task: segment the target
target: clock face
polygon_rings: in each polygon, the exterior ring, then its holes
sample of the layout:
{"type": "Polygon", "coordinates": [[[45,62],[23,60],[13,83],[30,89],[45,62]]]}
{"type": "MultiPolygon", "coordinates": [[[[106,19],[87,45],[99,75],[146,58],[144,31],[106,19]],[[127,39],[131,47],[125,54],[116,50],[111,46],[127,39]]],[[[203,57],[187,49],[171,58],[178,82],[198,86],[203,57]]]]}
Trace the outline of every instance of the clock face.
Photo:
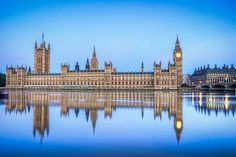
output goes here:
{"type": "Polygon", "coordinates": [[[176,56],[178,58],[182,57],[181,56],[181,53],[177,53],[176,56]]]}

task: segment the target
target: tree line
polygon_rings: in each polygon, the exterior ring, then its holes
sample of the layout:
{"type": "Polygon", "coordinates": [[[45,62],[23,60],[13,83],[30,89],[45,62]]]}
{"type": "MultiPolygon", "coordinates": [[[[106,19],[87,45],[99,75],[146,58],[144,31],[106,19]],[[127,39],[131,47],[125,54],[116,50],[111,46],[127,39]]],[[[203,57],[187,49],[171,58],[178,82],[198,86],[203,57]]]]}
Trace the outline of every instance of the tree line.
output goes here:
{"type": "Polygon", "coordinates": [[[4,87],[6,84],[6,74],[0,73],[0,87],[4,87]]]}

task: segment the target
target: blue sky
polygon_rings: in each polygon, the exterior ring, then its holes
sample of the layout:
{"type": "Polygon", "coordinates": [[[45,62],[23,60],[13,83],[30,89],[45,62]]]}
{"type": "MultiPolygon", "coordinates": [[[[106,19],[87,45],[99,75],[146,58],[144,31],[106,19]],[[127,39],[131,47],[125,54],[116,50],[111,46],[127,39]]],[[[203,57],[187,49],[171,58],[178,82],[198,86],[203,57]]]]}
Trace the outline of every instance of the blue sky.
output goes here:
{"type": "Polygon", "coordinates": [[[51,72],[60,72],[60,62],[69,62],[72,69],[77,60],[83,70],[87,57],[91,58],[93,47],[95,44],[99,63],[99,68],[104,68],[104,61],[112,61],[118,71],[138,71],[143,60],[146,71],[153,71],[153,62],[162,60],[165,69],[169,60],[172,61],[172,55],[177,33],[179,36],[184,57],[183,63],[184,73],[192,73],[195,67],[210,64],[210,66],[228,64],[235,64],[236,18],[236,3],[232,0],[187,0],[159,0],[153,1],[149,0],[143,1],[139,0],[104,0],[100,1],[96,0],[83,0],[77,1],[69,0],[65,1],[57,0],[53,0],[49,1],[45,0],[38,1],[34,0],[0,0],[0,41],[1,45],[0,54],[0,72],[5,72],[5,68],[6,64],[13,65],[31,65],[33,68],[33,60],[34,44],[35,40],[41,41],[42,31],[45,35],[45,40],[51,43],[51,72]]]}

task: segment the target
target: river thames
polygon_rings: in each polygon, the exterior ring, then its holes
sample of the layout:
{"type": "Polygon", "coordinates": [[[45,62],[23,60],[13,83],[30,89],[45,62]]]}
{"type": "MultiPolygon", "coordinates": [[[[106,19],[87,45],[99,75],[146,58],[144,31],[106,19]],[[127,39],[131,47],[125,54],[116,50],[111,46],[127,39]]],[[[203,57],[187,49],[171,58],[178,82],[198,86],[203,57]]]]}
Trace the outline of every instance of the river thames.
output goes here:
{"type": "Polygon", "coordinates": [[[138,156],[203,156],[236,156],[236,119],[235,115],[236,107],[236,96],[234,92],[188,92],[166,91],[67,91],[22,90],[9,90],[8,99],[0,99],[0,152],[1,156],[108,156],[119,156],[123,155],[138,156]]]}

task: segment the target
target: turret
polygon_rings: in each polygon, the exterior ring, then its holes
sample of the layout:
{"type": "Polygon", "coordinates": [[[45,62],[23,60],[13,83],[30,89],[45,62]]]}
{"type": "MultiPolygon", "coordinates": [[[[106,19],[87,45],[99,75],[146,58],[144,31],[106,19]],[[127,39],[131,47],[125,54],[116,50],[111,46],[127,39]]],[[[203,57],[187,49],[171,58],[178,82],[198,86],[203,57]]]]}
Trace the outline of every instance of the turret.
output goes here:
{"type": "Polygon", "coordinates": [[[144,65],[142,61],[141,68],[141,73],[145,72],[144,71],[144,65]]]}
{"type": "Polygon", "coordinates": [[[38,48],[37,43],[37,41],[35,41],[35,44],[34,48],[37,49],[38,48]]]}
{"type": "Polygon", "coordinates": [[[90,71],[90,68],[89,59],[87,58],[85,69],[86,71],[90,71]]]}
{"type": "Polygon", "coordinates": [[[156,64],[155,60],[154,62],[154,73],[160,73],[162,68],[162,64],[160,60],[159,64],[156,64]]]}
{"type": "Polygon", "coordinates": [[[76,62],[75,69],[76,72],[79,72],[80,68],[78,62],[76,62]]]}
{"type": "Polygon", "coordinates": [[[105,73],[111,73],[115,72],[115,69],[113,69],[113,66],[111,62],[107,63],[108,62],[103,63],[105,64],[105,73]]]}
{"type": "Polygon", "coordinates": [[[31,67],[29,65],[28,72],[29,73],[31,73],[31,67]]]}
{"type": "Polygon", "coordinates": [[[68,73],[70,69],[70,65],[68,63],[62,64],[61,62],[61,73],[68,73]]]}
{"type": "Polygon", "coordinates": [[[225,63],[222,68],[223,69],[227,68],[226,67],[225,63]]]}
{"type": "Polygon", "coordinates": [[[232,63],[231,65],[231,69],[234,69],[234,65],[232,63]]]}

